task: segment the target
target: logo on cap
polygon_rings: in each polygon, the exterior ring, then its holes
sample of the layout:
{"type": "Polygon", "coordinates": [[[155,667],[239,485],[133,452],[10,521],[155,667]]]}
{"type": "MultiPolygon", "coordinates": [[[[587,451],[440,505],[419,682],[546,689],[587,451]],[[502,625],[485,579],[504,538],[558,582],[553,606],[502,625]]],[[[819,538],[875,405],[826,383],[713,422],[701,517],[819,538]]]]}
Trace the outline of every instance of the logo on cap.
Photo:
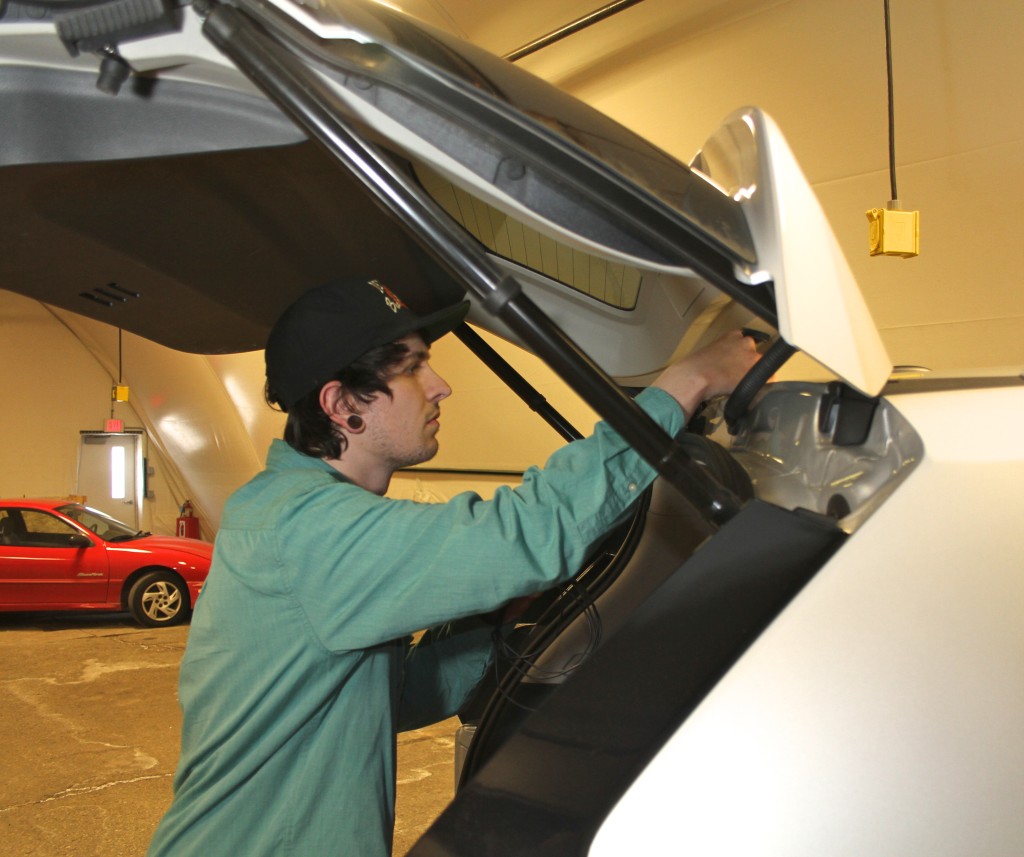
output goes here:
{"type": "Polygon", "coordinates": [[[395,313],[406,307],[399,297],[392,292],[389,288],[375,279],[369,281],[369,284],[381,293],[384,298],[386,305],[395,313]]]}

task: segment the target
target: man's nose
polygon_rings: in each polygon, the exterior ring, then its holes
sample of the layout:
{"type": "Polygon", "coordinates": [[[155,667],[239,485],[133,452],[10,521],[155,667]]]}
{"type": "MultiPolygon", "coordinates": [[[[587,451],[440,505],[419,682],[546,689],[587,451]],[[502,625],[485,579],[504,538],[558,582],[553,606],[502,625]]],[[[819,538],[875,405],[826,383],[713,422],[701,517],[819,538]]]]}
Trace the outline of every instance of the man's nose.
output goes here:
{"type": "Polygon", "coordinates": [[[431,400],[438,401],[442,400],[451,395],[452,389],[442,377],[435,372],[432,368],[428,367],[428,396],[431,400]]]}

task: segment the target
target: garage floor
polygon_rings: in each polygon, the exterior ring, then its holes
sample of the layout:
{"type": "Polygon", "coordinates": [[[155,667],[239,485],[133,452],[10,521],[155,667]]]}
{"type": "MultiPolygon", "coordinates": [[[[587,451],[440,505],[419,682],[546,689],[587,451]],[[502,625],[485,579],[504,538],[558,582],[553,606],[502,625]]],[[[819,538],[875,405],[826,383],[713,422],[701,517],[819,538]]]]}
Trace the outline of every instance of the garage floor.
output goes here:
{"type": "MultiPolygon", "coordinates": [[[[179,750],[180,716],[176,698],[177,668],[184,651],[188,628],[142,629],[122,615],[47,614],[0,614],[0,840],[4,857],[130,857],[142,855],[171,797],[171,781],[179,750]]],[[[452,796],[454,720],[399,736],[397,823],[394,855],[404,855],[452,796]]]]}

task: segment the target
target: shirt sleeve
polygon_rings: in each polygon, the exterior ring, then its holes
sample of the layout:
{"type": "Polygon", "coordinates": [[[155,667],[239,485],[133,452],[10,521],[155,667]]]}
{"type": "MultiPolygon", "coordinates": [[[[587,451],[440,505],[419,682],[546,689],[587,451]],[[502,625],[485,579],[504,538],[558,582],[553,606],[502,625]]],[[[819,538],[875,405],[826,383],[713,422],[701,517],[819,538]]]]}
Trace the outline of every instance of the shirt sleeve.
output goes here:
{"type": "Polygon", "coordinates": [[[475,617],[442,625],[426,632],[409,649],[406,659],[397,725],[399,731],[418,728],[452,716],[460,709],[479,682],[493,659],[495,626],[475,617]]]}
{"type": "MultiPolygon", "coordinates": [[[[513,598],[543,590],[577,572],[589,546],[605,533],[653,480],[656,472],[607,425],[599,422],[592,436],[566,445],[551,456],[544,469],[530,468],[519,487],[499,489],[487,502],[474,493],[463,493],[440,505],[383,498],[346,483],[320,479],[291,497],[276,536],[276,549],[287,576],[286,584],[324,645],[332,651],[361,649],[448,621],[493,609],[513,598]]],[[[666,431],[675,434],[683,426],[683,411],[668,394],[652,387],[636,400],[666,431]]]]}

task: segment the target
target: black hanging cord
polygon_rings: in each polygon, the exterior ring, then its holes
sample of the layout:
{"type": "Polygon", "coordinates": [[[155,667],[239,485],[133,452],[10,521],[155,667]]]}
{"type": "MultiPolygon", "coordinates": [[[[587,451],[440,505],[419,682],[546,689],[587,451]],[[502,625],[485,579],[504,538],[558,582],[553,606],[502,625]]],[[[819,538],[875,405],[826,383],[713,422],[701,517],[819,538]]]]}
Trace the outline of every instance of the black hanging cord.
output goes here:
{"type": "Polygon", "coordinates": [[[890,8],[889,0],[884,0],[885,33],[887,72],[888,100],[889,156],[890,181],[891,189],[891,200],[899,200],[896,181],[895,132],[894,105],[894,95],[892,61],[890,8]]]}
{"type": "MultiPolygon", "coordinates": [[[[118,327],[118,371],[115,386],[120,386],[122,382],[122,328],[118,327]]],[[[114,419],[116,403],[117,403],[116,390],[114,390],[111,395],[110,416],[110,420],[114,419]]]]}
{"type": "Polygon", "coordinates": [[[514,62],[525,57],[599,22],[623,10],[644,1],[642,0],[615,0],[602,7],[575,20],[504,55],[504,59],[514,62]]]}

